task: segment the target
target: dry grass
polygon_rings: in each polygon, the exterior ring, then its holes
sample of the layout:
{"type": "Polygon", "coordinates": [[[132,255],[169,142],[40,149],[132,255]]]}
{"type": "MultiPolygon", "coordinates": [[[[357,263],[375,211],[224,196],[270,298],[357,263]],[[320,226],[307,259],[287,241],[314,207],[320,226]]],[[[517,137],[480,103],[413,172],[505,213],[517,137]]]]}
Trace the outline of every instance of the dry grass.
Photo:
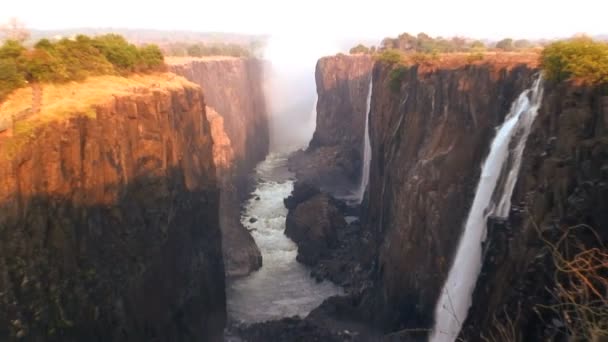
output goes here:
{"type": "Polygon", "coordinates": [[[411,58],[415,58],[420,55],[416,54],[409,56],[407,54],[405,59],[411,63],[420,64],[420,72],[430,72],[439,69],[456,69],[470,64],[479,65],[488,65],[496,69],[507,68],[512,68],[518,65],[526,65],[530,67],[538,67],[540,54],[535,51],[525,51],[523,52],[488,52],[466,53],[451,53],[439,54],[434,56],[430,55],[425,61],[421,62],[416,60],[410,61],[411,58]]]}
{"type": "MultiPolygon", "coordinates": [[[[40,112],[15,121],[12,129],[0,134],[0,155],[5,154],[13,155],[30,139],[35,138],[36,129],[48,123],[64,120],[76,116],[96,117],[95,107],[108,102],[114,96],[127,96],[136,93],[142,89],[161,90],[159,91],[197,86],[183,78],[170,73],[156,73],[141,75],[136,74],[128,77],[112,76],[108,75],[89,78],[81,82],[72,82],[61,84],[41,84],[42,92],[42,100],[40,112]]],[[[6,99],[0,106],[0,122],[13,121],[13,117],[25,112],[32,107],[32,87],[25,87],[17,90],[6,99]]]]}
{"type": "Polygon", "coordinates": [[[555,269],[554,278],[555,286],[547,289],[557,304],[549,305],[537,305],[538,309],[550,310],[560,317],[570,341],[604,341],[608,339],[608,250],[596,230],[588,225],[582,224],[563,228],[560,238],[556,242],[552,242],[544,238],[537,224],[532,220],[533,225],[537,231],[538,235],[546,244],[552,253],[555,269]],[[584,235],[593,237],[584,242],[580,237],[584,235]]]}

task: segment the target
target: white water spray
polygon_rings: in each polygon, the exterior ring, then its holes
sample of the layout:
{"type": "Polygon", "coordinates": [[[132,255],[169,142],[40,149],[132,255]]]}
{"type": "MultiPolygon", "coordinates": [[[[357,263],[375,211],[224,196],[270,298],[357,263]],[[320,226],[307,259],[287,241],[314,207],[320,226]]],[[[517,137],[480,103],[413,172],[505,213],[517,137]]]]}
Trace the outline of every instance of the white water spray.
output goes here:
{"type": "Polygon", "coordinates": [[[452,342],[457,338],[472,302],[472,296],[482,265],[482,243],[486,237],[486,219],[492,215],[507,218],[511,205],[510,201],[520,168],[523,151],[534,120],[542,100],[542,80],[540,76],[534,83],[531,89],[525,90],[513,104],[511,110],[498,130],[486,160],[484,161],[480,178],[475,195],[458,248],[456,255],[435,310],[435,324],[430,341],[435,342],[452,342]],[[498,185],[498,181],[503,170],[507,173],[504,183],[498,185]],[[500,195],[495,203],[492,197],[495,193],[500,195]],[[509,148],[513,139],[515,144],[511,150],[509,148]]]}
{"type": "Polygon", "coordinates": [[[371,107],[371,103],[373,83],[373,76],[370,77],[369,87],[366,105],[366,110],[365,114],[366,116],[364,134],[363,159],[361,178],[360,184],[357,193],[358,202],[361,203],[363,200],[364,196],[369,180],[370,167],[371,157],[371,146],[369,134],[369,120],[371,107]]]}

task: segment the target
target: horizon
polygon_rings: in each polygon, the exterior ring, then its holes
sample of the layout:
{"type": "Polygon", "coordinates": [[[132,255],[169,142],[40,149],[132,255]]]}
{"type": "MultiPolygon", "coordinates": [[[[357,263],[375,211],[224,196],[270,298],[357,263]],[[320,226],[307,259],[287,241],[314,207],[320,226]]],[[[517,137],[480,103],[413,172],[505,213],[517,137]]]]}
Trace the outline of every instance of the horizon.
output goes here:
{"type": "Polygon", "coordinates": [[[325,3],[319,0],[288,4],[271,0],[263,0],[253,3],[242,0],[232,0],[220,2],[183,0],[174,0],[170,6],[138,0],[129,2],[109,0],[99,7],[95,3],[70,0],[58,0],[50,3],[33,0],[8,3],[0,17],[0,23],[16,16],[29,30],[48,31],[91,29],[141,30],[236,34],[258,36],[285,36],[301,39],[335,41],[348,39],[377,40],[387,37],[394,37],[404,32],[415,34],[421,32],[434,36],[452,37],[457,36],[493,40],[504,38],[539,40],[566,38],[583,33],[593,36],[608,35],[608,30],[602,24],[608,5],[591,0],[579,0],[574,7],[566,0],[529,2],[525,0],[515,0],[497,10],[493,4],[479,0],[466,0],[456,3],[440,0],[423,3],[403,3],[395,4],[388,0],[381,0],[372,4],[357,0],[347,2],[343,0],[325,3]],[[48,15],[49,13],[66,15],[48,15]]]}

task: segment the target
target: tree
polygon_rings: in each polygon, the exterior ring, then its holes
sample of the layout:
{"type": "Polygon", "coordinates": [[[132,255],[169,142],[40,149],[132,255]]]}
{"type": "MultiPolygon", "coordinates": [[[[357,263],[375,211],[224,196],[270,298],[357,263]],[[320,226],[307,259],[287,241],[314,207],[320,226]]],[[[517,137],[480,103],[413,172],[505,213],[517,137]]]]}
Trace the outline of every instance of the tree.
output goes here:
{"type": "Polygon", "coordinates": [[[514,49],[513,39],[509,38],[507,38],[500,41],[496,44],[496,48],[506,51],[513,51],[514,49]]]}
{"type": "Polygon", "coordinates": [[[161,50],[156,44],[152,44],[141,46],[139,55],[140,59],[140,69],[145,70],[156,70],[162,68],[164,65],[164,57],[161,50]]]}
{"type": "Polygon", "coordinates": [[[0,33],[5,40],[14,40],[20,42],[26,41],[30,37],[30,33],[22,22],[21,22],[16,18],[14,17],[9,19],[7,23],[0,25],[0,33]]]}
{"type": "Polygon", "coordinates": [[[523,39],[518,39],[520,40],[515,40],[513,44],[514,48],[519,49],[526,49],[532,47],[533,45],[529,40],[523,39]]]}
{"type": "Polygon", "coordinates": [[[349,53],[352,54],[366,54],[370,52],[370,49],[362,44],[358,44],[358,45],[350,49],[349,53]]]}
{"type": "Polygon", "coordinates": [[[0,59],[16,59],[20,57],[22,53],[26,50],[20,42],[15,40],[6,40],[0,48],[0,59]]]}
{"type": "Polygon", "coordinates": [[[557,81],[562,81],[570,78],[574,78],[588,83],[595,84],[608,83],[608,44],[603,42],[594,41],[589,38],[576,38],[571,40],[554,42],[545,48],[541,55],[541,63],[545,76],[549,79],[557,81]]]}
{"type": "Polygon", "coordinates": [[[203,55],[203,51],[202,47],[198,44],[193,44],[187,48],[187,53],[189,56],[196,57],[202,57],[203,55]]]}
{"type": "MultiPolygon", "coordinates": [[[[124,37],[116,34],[107,34],[101,36],[95,37],[92,41],[93,46],[99,50],[104,55],[107,60],[121,71],[126,72],[134,71],[139,58],[138,54],[139,52],[136,46],[128,43],[124,37]]],[[[76,40],[85,45],[90,38],[83,36],[78,36],[76,40]]]]}
{"type": "Polygon", "coordinates": [[[476,50],[485,50],[486,48],[485,44],[481,41],[479,40],[475,40],[471,45],[471,49],[476,50]]]}
{"type": "Polygon", "coordinates": [[[9,94],[14,90],[21,87],[25,84],[25,80],[19,72],[16,61],[9,59],[0,59],[0,102],[9,94]]]}

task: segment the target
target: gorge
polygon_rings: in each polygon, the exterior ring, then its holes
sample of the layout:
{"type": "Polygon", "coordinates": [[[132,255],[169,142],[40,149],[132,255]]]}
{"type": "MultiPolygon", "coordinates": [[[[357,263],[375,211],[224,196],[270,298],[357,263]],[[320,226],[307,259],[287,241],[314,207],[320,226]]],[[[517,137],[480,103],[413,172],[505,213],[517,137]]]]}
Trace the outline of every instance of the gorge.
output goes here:
{"type": "MultiPolygon", "coordinates": [[[[449,53],[430,60],[402,63],[365,53],[322,57],[315,63],[316,108],[310,116],[314,96],[294,75],[293,85],[270,79],[278,74],[269,61],[247,57],[166,58],[168,71],[144,75],[93,77],[81,82],[42,86],[42,110],[19,120],[13,112],[33,112],[31,87],[21,88],[0,104],[0,119],[12,120],[0,138],[0,340],[65,341],[501,341],[566,341],[572,328],[560,309],[564,296],[554,291],[570,290],[562,272],[575,251],[603,255],[608,237],[608,95],[605,86],[545,78],[537,56],[525,53],[487,54],[481,60],[449,53]],[[88,105],[73,107],[63,94],[70,94],[88,105]],[[65,104],[67,111],[58,113],[56,103],[65,104]],[[275,100],[271,91],[281,89],[275,100]]],[[[600,328],[584,338],[605,338],[600,328]]]]}

